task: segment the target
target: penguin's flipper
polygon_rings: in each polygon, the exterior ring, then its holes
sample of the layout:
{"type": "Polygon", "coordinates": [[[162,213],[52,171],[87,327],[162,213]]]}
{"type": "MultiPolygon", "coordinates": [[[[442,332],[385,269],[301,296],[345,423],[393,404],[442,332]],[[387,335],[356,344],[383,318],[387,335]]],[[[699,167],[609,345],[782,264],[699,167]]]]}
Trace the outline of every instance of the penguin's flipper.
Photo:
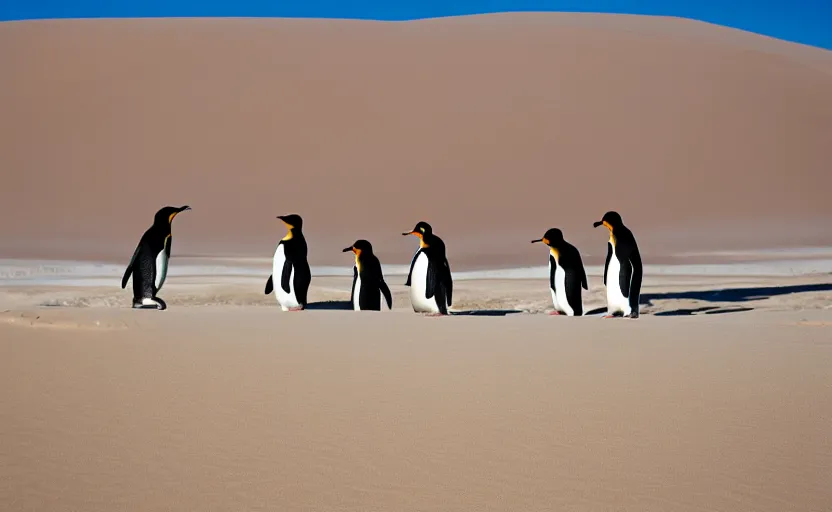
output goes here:
{"type": "Polygon", "coordinates": [[[392,310],[392,295],[386,282],[382,279],[380,282],[380,289],[387,303],[388,308],[392,310]]]}
{"type": "Polygon", "coordinates": [[[274,276],[270,275],[265,286],[265,290],[264,291],[265,295],[268,295],[272,293],[273,289],[273,277],[274,276]]]}
{"type": "Polygon", "coordinates": [[[621,256],[622,264],[620,265],[619,278],[619,286],[623,296],[629,298],[631,290],[630,284],[633,273],[633,267],[630,263],[629,254],[622,254],[621,256]]]}
{"type": "Polygon", "coordinates": [[[583,289],[588,291],[588,280],[586,275],[585,268],[583,265],[581,260],[579,258],[578,262],[579,266],[578,268],[579,268],[578,272],[580,273],[581,285],[583,289]]]}
{"type": "Polygon", "coordinates": [[[643,268],[640,253],[637,248],[634,248],[628,257],[632,267],[632,274],[630,278],[629,301],[631,309],[637,316],[638,314],[640,291],[643,274],[643,268]]]}
{"type": "Polygon", "coordinates": [[[607,281],[607,274],[609,265],[613,252],[612,244],[608,241],[608,249],[604,267],[603,279],[603,283],[606,287],[607,281]]]}
{"type": "Polygon", "coordinates": [[[295,273],[294,276],[294,292],[298,303],[305,307],[307,303],[307,296],[309,285],[311,281],[311,270],[306,260],[294,266],[295,273]]]}
{"type": "Polygon", "coordinates": [[[132,273],[132,265],[129,265],[126,269],[122,279],[121,286],[122,289],[124,289],[132,273]]]}
{"type": "Polygon", "coordinates": [[[426,277],[426,288],[425,295],[426,299],[434,299],[438,307],[441,314],[447,314],[447,294],[448,290],[446,287],[446,273],[444,264],[438,265],[433,262],[429,262],[426,277]]]}
{"type": "Polygon", "coordinates": [[[287,293],[291,293],[290,284],[290,280],[292,267],[292,263],[287,257],[284,261],[283,268],[281,272],[281,288],[287,293]]]}
{"type": "Polygon", "coordinates": [[[550,268],[549,277],[549,284],[551,290],[556,290],[555,277],[557,263],[553,255],[550,252],[549,259],[549,270],[550,268]]]}
{"type": "Polygon", "coordinates": [[[421,249],[417,249],[412,259],[410,267],[405,284],[405,286],[411,286],[411,278],[414,265],[421,249]]]}
{"type": "Polygon", "coordinates": [[[440,282],[440,278],[436,264],[429,260],[427,266],[426,274],[425,295],[425,299],[433,299],[440,282]]]}
{"type": "Polygon", "coordinates": [[[448,306],[452,306],[453,282],[450,267],[446,258],[444,264],[444,277],[443,281],[445,288],[446,297],[448,306]]]}
{"type": "Polygon", "coordinates": [[[353,279],[351,289],[350,301],[351,307],[354,303],[354,298],[355,286],[358,275],[358,271],[356,266],[354,266],[353,269],[353,279]]]}
{"type": "Polygon", "coordinates": [[[137,256],[139,252],[140,243],[136,248],[127,267],[126,266],[125,272],[123,276],[121,284],[121,288],[124,289],[133,271],[133,265],[137,256]]]}
{"type": "Polygon", "coordinates": [[[576,269],[565,272],[565,279],[564,283],[567,301],[574,311],[575,316],[582,316],[581,283],[578,281],[582,279],[583,271],[576,269]]]}
{"type": "Polygon", "coordinates": [[[448,300],[449,285],[451,285],[449,268],[444,263],[438,264],[434,261],[429,261],[426,276],[426,284],[425,299],[434,299],[442,314],[447,314],[447,306],[451,304],[448,300]]]}

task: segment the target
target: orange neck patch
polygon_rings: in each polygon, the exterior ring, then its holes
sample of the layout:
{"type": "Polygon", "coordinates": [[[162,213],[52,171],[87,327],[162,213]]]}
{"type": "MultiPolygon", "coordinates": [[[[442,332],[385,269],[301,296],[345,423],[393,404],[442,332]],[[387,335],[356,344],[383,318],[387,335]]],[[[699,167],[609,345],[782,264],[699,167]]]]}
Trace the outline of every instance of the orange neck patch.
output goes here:
{"type": "Polygon", "coordinates": [[[558,263],[559,261],[559,252],[558,250],[554,248],[550,248],[550,252],[551,254],[558,263]]]}
{"type": "Polygon", "coordinates": [[[608,222],[604,221],[603,224],[610,232],[610,236],[609,241],[614,247],[616,243],[616,241],[615,237],[613,233],[613,228],[608,222]]]}

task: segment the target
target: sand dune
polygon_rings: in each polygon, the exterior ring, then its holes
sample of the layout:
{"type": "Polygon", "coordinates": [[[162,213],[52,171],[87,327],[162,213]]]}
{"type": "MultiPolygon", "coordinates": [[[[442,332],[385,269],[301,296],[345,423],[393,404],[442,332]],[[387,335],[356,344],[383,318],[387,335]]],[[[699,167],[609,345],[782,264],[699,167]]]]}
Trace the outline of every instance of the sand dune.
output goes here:
{"type": "Polygon", "coordinates": [[[460,269],[540,264],[540,256],[527,241],[558,225],[593,263],[603,258],[606,236],[590,226],[606,209],[619,209],[642,242],[646,259],[658,262],[678,252],[829,244],[832,207],[826,196],[832,182],[832,52],[686,20],[624,16],[521,14],[391,23],[319,20],[63,20],[0,24],[0,153],[0,250],[6,256],[126,261],[158,206],[189,203],[194,209],[176,220],[174,254],[269,255],[283,230],[275,215],[297,211],[306,217],[312,264],[341,264],[340,248],[360,237],[373,241],[384,264],[407,264],[414,243],[398,234],[427,219],[446,240],[452,265],[460,269]]]}

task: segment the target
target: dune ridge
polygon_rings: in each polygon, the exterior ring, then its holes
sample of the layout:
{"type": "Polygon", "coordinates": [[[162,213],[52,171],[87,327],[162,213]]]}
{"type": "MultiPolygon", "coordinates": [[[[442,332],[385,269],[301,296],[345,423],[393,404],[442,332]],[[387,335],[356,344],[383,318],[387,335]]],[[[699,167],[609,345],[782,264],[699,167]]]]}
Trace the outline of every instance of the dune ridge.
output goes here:
{"type": "Polygon", "coordinates": [[[372,240],[382,261],[407,265],[414,246],[398,234],[426,219],[446,241],[452,265],[461,270],[537,265],[540,258],[527,241],[558,225],[591,263],[603,261],[606,236],[590,227],[607,209],[619,210],[635,233],[647,258],[662,258],[685,252],[820,246],[832,244],[830,201],[832,146],[832,52],[681,19],[567,14],[505,14],[396,23],[320,20],[191,19],[56,20],[0,23],[0,163],[5,179],[0,191],[0,251],[5,257],[126,261],[156,209],[166,204],[189,204],[195,209],[175,220],[174,254],[269,257],[284,229],[274,216],[294,211],[304,215],[313,265],[340,265],[340,248],[360,237],[372,240]]]}

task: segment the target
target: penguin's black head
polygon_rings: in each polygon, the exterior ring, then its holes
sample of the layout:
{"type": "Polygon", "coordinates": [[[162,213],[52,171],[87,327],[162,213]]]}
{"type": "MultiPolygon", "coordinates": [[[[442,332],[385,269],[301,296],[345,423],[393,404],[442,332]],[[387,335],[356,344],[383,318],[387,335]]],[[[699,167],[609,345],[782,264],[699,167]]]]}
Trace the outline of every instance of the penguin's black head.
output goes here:
{"type": "Polygon", "coordinates": [[[541,242],[548,246],[553,247],[557,247],[560,243],[564,241],[561,229],[556,228],[552,228],[547,230],[543,237],[540,239],[532,240],[531,243],[541,242]]]}
{"type": "Polygon", "coordinates": [[[157,211],[155,215],[154,222],[155,225],[166,226],[170,225],[176,215],[184,211],[192,209],[186,205],[181,207],[166,206],[157,211]]]}
{"type": "Polygon", "coordinates": [[[422,238],[427,235],[432,235],[432,227],[427,222],[421,221],[413,228],[413,230],[409,232],[402,233],[403,236],[412,235],[422,238]]]}
{"type": "Polygon", "coordinates": [[[346,248],[341,252],[348,252],[352,251],[357,257],[363,254],[368,255],[373,255],[373,249],[371,244],[368,240],[359,239],[352,244],[352,246],[346,248]]]}
{"type": "Polygon", "coordinates": [[[284,222],[290,231],[296,230],[297,231],[301,231],[303,226],[303,220],[299,215],[295,214],[285,215],[277,216],[277,218],[284,222]]]}
{"type": "Polygon", "coordinates": [[[611,231],[615,228],[624,225],[621,216],[617,212],[613,211],[608,211],[603,217],[600,222],[599,220],[592,225],[596,228],[602,225],[606,227],[611,231]]]}

